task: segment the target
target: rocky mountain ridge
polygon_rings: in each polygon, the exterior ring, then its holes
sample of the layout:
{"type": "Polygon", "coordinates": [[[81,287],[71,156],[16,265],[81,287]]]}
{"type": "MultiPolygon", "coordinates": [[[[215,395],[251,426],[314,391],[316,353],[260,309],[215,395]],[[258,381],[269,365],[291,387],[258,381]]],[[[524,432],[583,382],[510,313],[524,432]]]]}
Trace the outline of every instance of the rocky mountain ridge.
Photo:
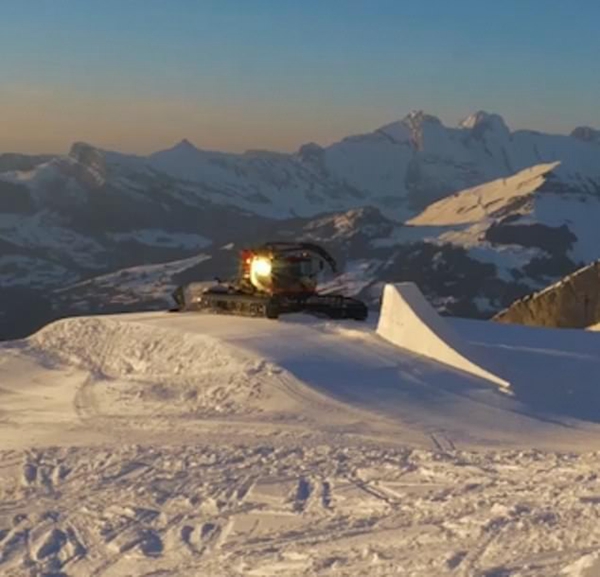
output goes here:
{"type": "MultiPolygon", "coordinates": [[[[120,270],[176,262],[207,254],[187,273],[177,268],[177,279],[197,275],[208,279],[231,270],[231,253],[220,249],[272,238],[308,238],[326,244],[348,266],[344,274],[328,283],[376,302],[380,283],[386,280],[418,280],[440,309],[456,314],[488,315],[510,304],[509,300],[537,289],[598,256],[598,206],[600,195],[600,150],[594,129],[578,128],[569,137],[524,131],[510,132],[501,116],[479,112],[464,120],[457,128],[446,128],[436,117],[417,112],[365,135],[352,136],[326,147],[308,143],[292,154],[257,151],[235,154],[200,150],[185,139],[173,148],[144,157],[105,151],[85,143],[75,143],[68,155],[51,157],[1,156],[8,170],[0,171],[0,296],[6,304],[0,312],[1,334],[13,334],[24,313],[36,309],[32,302],[54,301],[54,315],[73,309],[67,289],[56,302],[52,291],[73,285],[95,287],[94,279],[120,270]]],[[[96,310],[109,297],[101,290],[95,296],[80,301],[80,310],[96,310]]]]}

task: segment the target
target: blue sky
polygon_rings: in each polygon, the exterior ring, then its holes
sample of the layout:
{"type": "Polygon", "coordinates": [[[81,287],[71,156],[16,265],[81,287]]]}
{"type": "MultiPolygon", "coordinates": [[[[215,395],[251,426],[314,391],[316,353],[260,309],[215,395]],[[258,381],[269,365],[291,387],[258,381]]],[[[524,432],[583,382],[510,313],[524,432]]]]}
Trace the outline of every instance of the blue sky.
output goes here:
{"type": "Polygon", "coordinates": [[[0,151],[64,151],[73,140],[86,140],[98,145],[133,152],[145,152],[168,146],[185,136],[206,149],[243,150],[250,147],[290,150],[311,139],[324,144],[352,133],[368,131],[420,108],[451,125],[478,108],[502,114],[510,126],[567,133],[578,124],[600,125],[600,3],[595,1],[523,0],[214,0],[3,0],[0,24],[0,105],[6,126],[0,132],[0,151]]]}

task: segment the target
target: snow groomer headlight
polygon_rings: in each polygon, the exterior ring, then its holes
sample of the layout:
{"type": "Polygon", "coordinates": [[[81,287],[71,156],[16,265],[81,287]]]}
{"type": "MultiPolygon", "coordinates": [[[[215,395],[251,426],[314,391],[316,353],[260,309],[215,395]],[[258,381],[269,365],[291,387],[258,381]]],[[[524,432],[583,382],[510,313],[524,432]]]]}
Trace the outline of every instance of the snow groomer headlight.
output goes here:
{"type": "Polygon", "coordinates": [[[252,261],[251,266],[251,272],[255,275],[259,277],[265,277],[270,275],[272,271],[272,265],[270,259],[266,258],[257,258],[252,261]]]}

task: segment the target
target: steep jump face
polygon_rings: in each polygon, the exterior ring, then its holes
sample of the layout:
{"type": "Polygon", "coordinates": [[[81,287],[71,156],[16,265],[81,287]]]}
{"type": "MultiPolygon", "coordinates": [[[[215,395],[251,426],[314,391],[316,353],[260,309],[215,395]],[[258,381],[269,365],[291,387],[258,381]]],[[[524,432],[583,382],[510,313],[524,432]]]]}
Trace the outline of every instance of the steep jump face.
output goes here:
{"type": "Polygon", "coordinates": [[[490,361],[480,351],[476,351],[455,332],[439,315],[427,301],[414,283],[387,284],[384,289],[382,307],[377,332],[380,336],[393,344],[417,354],[430,358],[459,370],[492,382],[504,388],[510,388],[510,383],[495,372],[490,361]]]}

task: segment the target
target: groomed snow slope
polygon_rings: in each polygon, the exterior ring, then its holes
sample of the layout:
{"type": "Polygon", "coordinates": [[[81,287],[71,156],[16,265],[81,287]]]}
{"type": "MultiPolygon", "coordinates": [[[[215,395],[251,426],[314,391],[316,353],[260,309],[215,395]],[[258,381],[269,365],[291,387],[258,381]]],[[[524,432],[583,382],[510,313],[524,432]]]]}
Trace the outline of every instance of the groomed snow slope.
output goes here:
{"type": "Polygon", "coordinates": [[[304,576],[398,575],[399,566],[407,574],[430,577],[441,575],[581,575],[599,568],[598,452],[600,448],[600,334],[586,331],[534,329],[474,321],[449,321],[454,332],[476,352],[491,355],[510,370],[511,397],[494,384],[393,345],[377,335],[374,323],[328,322],[297,315],[277,321],[196,314],[146,313],[61,320],[25,340],[0,344],[0,574],[15,576],[116,576],[127,575],[304,576]]]}

